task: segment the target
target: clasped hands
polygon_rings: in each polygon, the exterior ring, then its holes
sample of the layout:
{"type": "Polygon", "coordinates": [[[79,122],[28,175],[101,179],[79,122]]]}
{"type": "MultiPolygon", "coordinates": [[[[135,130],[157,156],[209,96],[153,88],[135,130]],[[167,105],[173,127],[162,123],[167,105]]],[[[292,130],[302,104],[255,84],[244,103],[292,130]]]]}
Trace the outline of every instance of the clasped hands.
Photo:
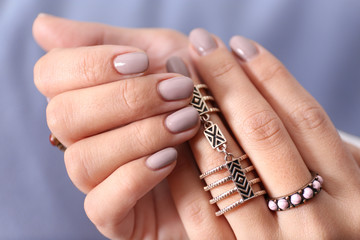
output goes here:
{"type": "MultiPolygon", "coordinates": [[[[118,28],[92,23],[81,23],[41,14],[34,22],[33,32],[36,40],[47,52],[34,66],[34,81],[40,92],[50,99],[47,109],[47,120],[49,128],[62,143],[67,146],[64,157],[68,174],[77,188],[86,194],[84,206],[87,215],[103,235],[112,239],[304,239],[321,238],[325,239],[354,238],[360,231],[360,214],[356,207],[360,194],[359,150],[342,142],[335,128],[322,108],[300,85],[279,61],[259,44],[239,36],[232,38],[230,42],[233,52],[229,52],[221,40],[202,29],[193,30],[189,38],[175,31],[159,29],[130,29],[118,28]],[[211,149],[200,131],[200,121],[196,110],[189,106],[192,94],[193,84],[204,82],[209,86],[222,112],[223,118],[213,116],[229,141],[228,147],[237,155],[242,155],[242,148],[249,156],[260,177],[269,196],[276,197],[289,193],[305,184],[311,177],[310,170],[319,172],[325,180],[322,193],[307,204],[288,211],[274,213],[269,211],[264,197],[259,197],[220,217],[215,217],[218,206],[209,204],[210,194],[202,190],[204,185],[199,178],[200,173],[222,164],[222,159],[211,149]]],[[[222,192],[221,188],[210,192],[215,195],[222,192]]],[[[227,205],[226,201],[218,203],[219,207],[227,205]]]]}

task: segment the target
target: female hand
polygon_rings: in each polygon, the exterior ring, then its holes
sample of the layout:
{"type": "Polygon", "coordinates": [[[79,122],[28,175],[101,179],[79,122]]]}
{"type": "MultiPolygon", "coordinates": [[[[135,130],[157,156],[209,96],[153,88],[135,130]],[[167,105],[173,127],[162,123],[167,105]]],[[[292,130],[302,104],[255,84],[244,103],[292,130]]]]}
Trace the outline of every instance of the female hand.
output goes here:
{"type": "MultiPolygon", "coordinates": [[[[211,114],[211,120],[219,126],[227,140],[227,151],[238,157],[242,154],[237,142],[248,155],[270,197],[275,198],[296,192],[311,181],[311,171],[317,172],[323,179],[322,191],[308,202],[284,211],[270,211],[264,198],[260,196],[224,214],[237,239],[354,239],[360,236],[360,214],[358,210],[360,193],[360,159],[355,160],[356,150],[351,151],[342,141],[326,113],[310,94],[306,92],[280,62],[259,44],[239,36],[233,37],[230,42],[234,54],[229,52],[220,40],[203,29],[195,29],[190,35],[190,53],[203,82],[207,84],[221,110],[222,115],[231,133],[227,131],[225,126],[216,115],[211,114]]],[[[223,155],[213,150],[203,136],[198,135],[191,141],[194,155],[202,173],[217,166],[224,164],[223,155]]],[[[218,202],[218,207],[223,208],[240,197],[236,194],[229,198],[218,202]]],[[[214,197],[229,190],[228,186],[220,186],[210,191],[214,197]]],[[[216,173],[205,179],[207,184],[223,177],[221,173],[216,173]]],[[[311,198],[312,191],[303,195],[311,198]]]]}
{"type": "MultiPolygon", "coordinates": [[[[115,34],[111,34],[109,27],[84,23],[80,24],[75,22],[58,19],[57,18],[45,17],[47,21],[43,18],[38,19],[38,29],[42,27],[43,33],[42,39],[39,38],[41,31],[35,29],[35,35],[42,45],[49,49],[53,47],[71,47],[81,45],[92,45],[98,43],[103,43],[124,44],[137,46],[141,48],[148,46],[163,46],[162,41],[154,41],[153,37],[158,36],[165,42],[173,43],[179,39],[185,40],[179,44],[179,47],[187,44],[186,39],[181,38],[172,32],[160,30],[165,35],[157,34],[159,30],[148,30],[143,32],[151,33],[142,35],[143,30],[111,29],[115,34]],[[102,42],[101,39],[105,39],[112,42],[102,42]],[[142,38],[136,38],[130,36],[142,36],[142,38]],[[72,37],[77,32],[78,38],[72,37]],[[104,36],[113,36],[108,38],[104,36]],[[48,34],[50,30],[52,34],[48,34]],[[141,39],[141,41],[136,40],[141,39]]],[[[178,166],[169,178],[170,189],[172,192],[176,206],[189,237],[193,239],[200,239],[217,238],[232,239],[233,233],[229,226],[227,220],[222,217],[218,218],[213,216],[216,209],[213,205],[208,204],[209,198],[205,192],[197,190],[200,188],[196,170],[190,161],[184,160],[180,154],[178,166]]],[[[236,236],[245,236],[238,233],[243,229],[244,233],[250,234],[247,223],[242,227],[237,224],[231,226],[239,229],[234,231],[236,236]]],[[[218,164],[218,159],[213,163],[207,159],[207,162],[203,161],[199,161],[203,171],[218,164]]],[[[173,49],[168,51],[168,55],[164,55],[165,58],[159,59],[153,58],[163,63],[166,59],[173,54],[173,50],[177,49],[176,45],[172,45],[173,49]]],[[[159,53],[150,50],[157,48],[152,47],[148,50],[154,55],[150,55],[150,59],[159,53]]],[[[249,212],[253,215],[256,221],[259,217],[250,208],[249,212]]],[[[204,147],[208,147],[206,140],[199,151],[203,151],[204,147]]],[[[187,151],[181,151],[181,154],[187,154],[186,158],[191,158],[187,151]]],[[[186,53],[181,57],[187,62],[186,53]]],[[[103,216],[110,223],[113,218],[107,218],[103,216]]],[[[196,153],[196,139],[193,148],[196,153]]],[[[164,67],[154,68],[155,69],[164,70],[164,67]]],[[[203,141],[201,132],[199,142],[203,141]]],[[[213,155],[213,152],[208,152],[209,156],[213,155]]],[[[192,68],[189,64],[190,72],[192,72],[192,68]]],[[[231,222],[237,221],[235,217],[231,222]]],[[[259,236],[264,232],[260,231],[259,236]]],[[[251,223],[251,218],[247,220],[251,223]]],[[[254,238],[254,233],[252,233],[252,238],[254,238]]],[[[180,55],[184,52],[179,51],[180,55]]],[[[206,159],[198,157],[198,159],[206,159]]],[[[247,205],[251,205],[250,201],[247,205]]]]}
{"type": "Polygon", "coordinates": [[[152,74],[145,76],[134,76],[146,70],[148,60],[146,54],[138,49],[120,46],[107,45],[90,47],[52,50],[39,60],[34,69],[34,79],[37,86],[42,93],[51,99],[47,107],[47,119],[49,128],[67,148],[64,157],[69,176],[75,185],[86,194],[85,209],[89,217],[104,235],[111,238],[130,238],[157,237],[168,238],[170,232],[182,238],[187,237],[171,198],[164,184],[154,189],[175,167],[177,152],[173,147],[191,138],[198,131],[199,119],[196,110],[188,106],[192,94],[193,84],[191,79],[177,74],[152,74]]]}
{"type": "MultiPolygon", "coordinates": [[[[156,223],[156,228],[153,224],[151,229],[145,228],[143,224],[135,224],[129,219],[124,220],[122,211],[112,211],[112,206],[102,204],[98,206],[89,204],[89,202],[97,202],[101,203],[103,198],[116,203],[122,201],[123,196],[119,194],[91,194],[91,186],[86,187],[89,192],[85,201],[85,209],[90,219],[104,235],[113,238],[145,236],[155,236],[159,238],[184,239],[186,234],[190,239],[214,238],[218,239],[222,238],[233,239],[233,233],[224,218],[218,218],[213,214],[216,208],[208,204],[207,193],[200,190],[202,185],[198,178],[199,173],[194,163],[192,154],[186,145],[180,145],[178,152],[177,166],[168,178],[168,186],[165,180],[148,193],[157,196],[150,206],[163,206],[148,208],[152,211],[143,212],[140,223],[146,220],[156,223]],[[153,219],[155,211],[158,219],[153,219]],[[174,204],[177,209],[174,213],[174,204]],[[121,222],[124,227],[119,227],[121,222]]],[[[71,48],[85,46],[101,45],[105,44],[134,46],[145,50],[150,61],[150,65],[146,73],[166,72],[165,61],[169,60],[166,69],[189,76],[189,71],[193,77],[195,72],[189,62],[187,37],[175,31],[159,29],[126,29],[91,23],[81,23],[46,15],[40,15],[35,21],[33,29],[34,37],[45,50],[51,51],[55,48],[71,48]],[[179,58],[171,58],[177,56],[182,58],[186,64],[179,58]]],[[[71,91],[80,88],[89,87],[81,84],[76,77],[71,77],[74,81],[64,85],[59,83],[55,88],[51,70],[57,69],[51,67],[47,72],[49,74],[47,79],[42,79],[43,89],[49,97],[59,93],[59,88],[63,91],[71,91]]],[[[70,177],[74,179],[81,178],[83,172],[88,172],[87,167],[79,163],[79,167],[68,167],[70,177]]],[[[98,66],[92,60],[94,68],[90,68],[90,72],[104,80],[110,81],[102,76],[102,65],[98,66]]],[[[76,68],[70,68],[74,70],[57,71],[56,74],[64,75],[64,79],[77,73],[76,68]]],[[[87,63],[87,57],[94,60],[92,54],[86,54],[80,63],[87,63]]],[[[142,194],[144,190],[133,187],[135,196],[142,194]]],[[[103,83],[100,81],[90,81],[86,83],[95,86],[103,83]]],[[[82,161],[72,159],[70,163],[74,166],[82,161]]],[[[122,114],[124,116],[129,115],[134,116],[134,112],[129,111],[122,114]]],[[[80,105],[67,99],[67,103],[75,104],[79,109],[80,105]]],[[[84,73],[86,64],[78,70],[84,73]]],[[[51,66],[59,62],[54,58],[51,66]]],[[[55,135],[61,137],[61,130],[55,135]]],[[[142,205],[148,198],[140,201],[142,205]]],[[[91,122],[84,117],[85,123],[91,122]]],[[[86,52],[88,48],[79,48],[86,52]]],[[[127,119],[130,123],[131,116],[127,119]]],[[[67,142],[66,138],[61,140],[67,142]]],[[[121,161],[117,159],[114,163],[121,161]]],[[[63,60],[70,60],[64,57],[63,60]]],[[[114,150],[110,149],[109,154],[114,150]]]]}

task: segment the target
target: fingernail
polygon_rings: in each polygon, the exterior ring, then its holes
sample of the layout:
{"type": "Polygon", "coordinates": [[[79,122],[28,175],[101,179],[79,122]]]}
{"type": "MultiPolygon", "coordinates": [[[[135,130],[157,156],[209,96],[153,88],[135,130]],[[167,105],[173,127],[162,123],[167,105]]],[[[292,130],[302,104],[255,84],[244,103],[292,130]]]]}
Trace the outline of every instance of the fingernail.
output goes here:
{"type": "Polygon", "coordinates": [[[174,56],[174,57],[169,58],[166,63],[166,66],[167,72],[174,73],[178,73],[188,77],[190,77],[190,74],[186,65],[182,59],[178,57],[174,56]]]}
{"type": "Polygon", "coordinates": [[[129,53],[118,55],[114,60],[114,65],[117,71],[121,74],[132,74],[141,73],[146,71],[148,67],[148,58],[146,54],[142,52],[131,52],[133,53],[129,53]]]}
{"type": "Polygon", "coordinates": [[[49,16],[49,14],[44,13],[40,13],[36,16],[38,17],[42,17],[49,16]]]}
{"type": "Polygon", "coordinates": [[[153,170],[157,170],[162,168],[170,164],[176,160],[177,158],[177,152],[175,148],[170,147],[165,149],[164,149],[152,155],[146,159],[146,166],[153,170]]]}
{"type": "Polygon", "coordinates": [[[250,60],[252,58],[258,54],[258,51],[254,44],[248,39],[241,36],[235,36],[231,38],[230,42],[230,46],[232,49],[241,60],[246,61],[250,60]]]}
{"type": "Polygon", "coordinates": [[[189,39],[192,44],[198,53],[199,55],[203,56],[210,53],[211,52],[217,48],[217,45],[214,39],[209,32],[204,29],[198,28],[193,30],[192,30],[189,36],[189,39]]]}
{"type": "Polygon", "coordinates": [[[158,85],[158,91],[162,97],[163,98],[170,101],[173,100],[178,100],[188,98],[192,95],[194,86],[193,82],[190,78],[180,76],[182,77],[177,77],[168,79],[160,82],[158,85]]]}
{"type": "Polygon", "coordinates": [[[182,109],[168,116],[165,121],[165,124],[169,131],[173,133],[177,133],[193,128],[197,124],[199,120],[199,116],[197,110],[190,106],[182,109]]]}

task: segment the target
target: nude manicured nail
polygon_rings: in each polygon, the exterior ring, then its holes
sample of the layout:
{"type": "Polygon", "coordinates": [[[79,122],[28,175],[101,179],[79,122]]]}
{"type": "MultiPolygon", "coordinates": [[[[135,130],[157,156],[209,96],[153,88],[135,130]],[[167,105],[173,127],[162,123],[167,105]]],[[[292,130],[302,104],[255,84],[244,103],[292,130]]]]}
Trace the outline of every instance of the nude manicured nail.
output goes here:
{"type": "Polygon", "coordinates": [[[174,73],[178,73],[188,77],[190,77],[190,74],[186,65],[183,60],[179,57],[174,56],[174,57],[169,58],[166,63],[166,66],[167,72],[174,73]]]}
{"type": "Polygon", "coordinates": [[[230,42],[230,46],[232,49],[241,60],[246,61],[250,60],[252,58],[258,54],[258,51],[254,44],[248,39],[241,36],[235,36],[231,38],[230,42]]]}
{"type": "Polygon", "coordinates": [[[192,44],[197,51],[199,55],[203,56],[211,52],[217,48],[217,45],[214,39],[209,32],[204,29],[198,28],[193,30],[192,30],[189,36],[189,39],[192,44]]]}
{"type": "Polygon", "coordinates": [[[163,98],[168,101],[177,100],[188,98],[192,95],[194,86],[193,82],[190,78],[186,77],[174,77],[176,78],[171,78],[160,82],[158,85],[158,91],[162,97],[163,98]]]}
{"type": "Polygon", "coordinates": [[[177,133],[193,128],[198,123],[199,119],[199,115],[197,111],[197,110],[192,107],[186,107],[170,115],[166,118],[165,123],[166,127],[173,133],[177,133]]]}
{"type": "Polygon", "coordinates": [[[162,168],[170,164],[176,160],[177,158],[177,152],[175,148],[170,147],[165,149],[164,149],[152,155],[146,159],[146,166],[153,170],[157,170],[162,168]]]}
{"type": "Polygon", "coordinates": [[[147,55],[145,53],[141,52],[133,52],[131,53],[127,53],[119,55],[114,59],[114,65],[117,71],[121,74],[132,74],[141,73],[147,70],[149,64],[147,55]]]}
{"type": "Polygon", "coordinates": [[[38,17],[42,17],[49,16],[49,14],[44,13],[40,13],[36,16],[38,17]]]}

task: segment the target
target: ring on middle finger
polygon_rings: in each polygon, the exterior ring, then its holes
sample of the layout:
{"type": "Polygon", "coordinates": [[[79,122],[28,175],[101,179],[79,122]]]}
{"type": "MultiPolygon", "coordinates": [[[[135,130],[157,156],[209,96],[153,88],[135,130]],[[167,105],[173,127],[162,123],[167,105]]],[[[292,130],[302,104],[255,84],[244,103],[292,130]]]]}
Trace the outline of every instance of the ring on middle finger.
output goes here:
{"type": "Polygon", "coordinates": [[[217,108],[208,106],[207,101],[214,101],[213,96],[204,96],[201,92],[202,89],[207,89],[206,84],[199,84],[194,86],[193,98],[191,103],[197,110],[204,127],[204,134],[213,149],[217,150],[219,152],[224,154],[225,163],[200,175],[201,180],[220,171],[227,169],[229,173],[229,176],[218,180],[204,187],[205,192],[209,190],[230,181],[234,183],[235,187],[217,196],[210,200],[210,204],[213,204],[224,199],[237,192],[240,198],[239,200],[223,208],[216,212],[216,216],[220,216],[247,201],[258,196],[266,194],[265,190],[260,190],[256,192],[253,190],[252,185],[256,184],[261,182],[260,178],[247,179],[246,172],[255,171],[254,167],[251,165],[245,168],[242,165],[242,161],[249,157],[245,154],[239,157],[235,157],[232,153],[228,152],[226,143],[227,141],[217,124],[213,123],[210,118],[211,113],[221,111],[217,108]]]}

